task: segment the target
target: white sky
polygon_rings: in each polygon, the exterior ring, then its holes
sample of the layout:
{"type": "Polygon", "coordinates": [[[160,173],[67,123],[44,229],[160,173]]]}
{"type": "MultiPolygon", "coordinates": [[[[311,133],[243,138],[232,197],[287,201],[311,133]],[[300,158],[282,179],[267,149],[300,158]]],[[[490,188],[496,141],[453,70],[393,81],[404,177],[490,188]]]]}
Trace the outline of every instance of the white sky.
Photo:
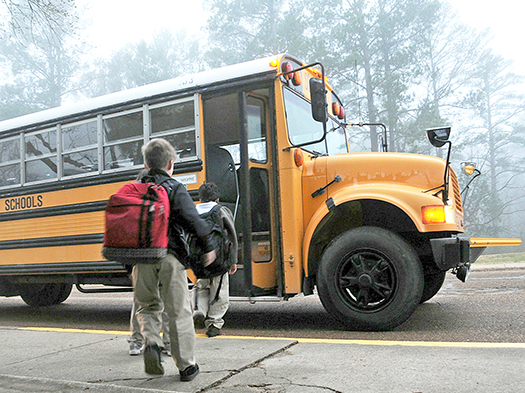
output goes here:
{"type": "Polygon", "coordinates": [[[77,6],[81,10],[83,19],[91,19],[91,25],[86,29],[88,42],[97,48],[97,55],[106,57],[113,51],[117,50],[129,42],[136,42],[142,39],[149,41],[155,31],[163,27],[169,27],[174,31],[184,27],[190,33],[197,33],[200,27],[206,23],[206,17],[202,10],[201,0],[76,0],[77,6]]]}
{"type": "MultiPolygon", "coordinates": [[[[97,53],[101,56],[108,56],[113,50],[117,50],[128,42],[135,42],[141,39],[149,40],[156,29],[165,26],[170,26],[175,30],[184,26],[191,33],[197,33],[200,27],[206,23],[206,15],[202,8],[200,0],[77,0],[78,7],[87,6],[87,10],[82,13],[87,18],[92,19],[92,24],[87,30],[89,42],[98,48],[97,53]]],[[[492,44],[496,52],[507,58],[515,61],[515,72],[525,76],[525,50],[519,45],[521,40],[525,37],[525,2],[521,0],[448,0],[458,11],[463,22],[479,29],[488,28],[492,30],[494,37],[492,44]]]]}
{"type": "Polygon", "coordinates": [[[490,28],[493,34],[492,46],[496,52],[508,59],[514,59],[514,71],[519,74],[525,75],[525,52],[520,44],[525,37],[525,2],[519,0],[448,0],[451,5],[458,10],[459,16],[464,23],[480,29],[486,28],[490,28]]]}

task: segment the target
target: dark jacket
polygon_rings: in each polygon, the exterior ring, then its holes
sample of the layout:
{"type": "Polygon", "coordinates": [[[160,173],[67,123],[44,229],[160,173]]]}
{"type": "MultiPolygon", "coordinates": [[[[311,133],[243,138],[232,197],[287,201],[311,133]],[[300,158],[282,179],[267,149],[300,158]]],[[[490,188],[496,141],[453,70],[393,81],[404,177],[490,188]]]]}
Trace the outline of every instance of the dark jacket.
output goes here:
{"type": "Polygon", "coordinates": [[[184,239],[184,232],[195,234],[202,243],[203,248],[207,253],[214,249],[213,245],[209,237],[212,228],[206,221],[201,218],[197,212],[193,201],[186,189],[184,185],[172,178],[165,172],[161,170],[152,169],[140,180],[143,182],[153,182],[161,185],[167,190],[170,200],[169,232],[168,230],[169,240],[168,251],[177,257],[182,264],[186,264],[185,260],[188,254],[186,242],[184,239]]]}

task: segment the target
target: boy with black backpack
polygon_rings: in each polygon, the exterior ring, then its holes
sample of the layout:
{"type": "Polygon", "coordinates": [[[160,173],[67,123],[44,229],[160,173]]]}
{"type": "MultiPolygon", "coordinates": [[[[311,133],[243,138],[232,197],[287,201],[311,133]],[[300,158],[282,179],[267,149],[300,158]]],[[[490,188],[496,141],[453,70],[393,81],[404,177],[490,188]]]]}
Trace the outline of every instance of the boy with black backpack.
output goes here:
{"type": "Polygon", "coordinates": [[[220,335],[224,322],[223,318],[229,306],[229,274],[234,274],[236,271],[238,243],[234,223],[233,213],[226,207],[219,204],[220,191],[215,183],[203,183],[199,189],[199,196],[201,203],[196,205],[197,212],[222,231],[225,239],[220,246],[216,245],[217,259],[209,268],[220,263],[229,268],[225,273],[207,278],[199,278],[196,283],[194,291],[194,318],[195,326],[199,328],[206,328],[206,335],[211,338],[220,335]]]}
{"type": "Polygon", "coordinates": [[[217,255],[210,237],[211,229],[208,223],[199,216],[192,200],[184,185],[172,178],[174,163],[177,158],[175,150],[169,142],[161,138],[152,140],[143,147],[145,167],[149,170],[142,180],[145,184],[151,182],[166,188],[169,199],[168,248],[167,253],[158,263],[137,263],[133,265],[132,275],[134,291],[134,300],[138,306],[137,317],[143,335],[145,339],[144,360],[146,374],[164,374],[161,358],[161,349],[163,341],[160,335],[162,327],[162,311],[165,310],[169,318],[171,351],[180,375],[180,381],[192,381],[200,371],[194,357],[195,343],[195,332],[189,295],[186,268],[183,264],[187,256],[186,244],[183,239],[183,231],[195,234],[205,251],[202,260],[203,267],[212,264],[217,255]],[[161,304],[164,299],[164,308],[161,304]]]}

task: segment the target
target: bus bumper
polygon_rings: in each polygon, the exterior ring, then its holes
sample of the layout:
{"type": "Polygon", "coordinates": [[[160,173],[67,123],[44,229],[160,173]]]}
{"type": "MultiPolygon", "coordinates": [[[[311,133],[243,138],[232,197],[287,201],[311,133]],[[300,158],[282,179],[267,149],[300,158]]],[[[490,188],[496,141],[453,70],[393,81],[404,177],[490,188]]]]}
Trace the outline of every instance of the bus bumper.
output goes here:
{"type": "Polygon", "coordinates": [[[475,262],[487,247],[502,246],[517,246],[521,244],[521,239],[506,239],[484,238],[470,238],[453,237],[451,238],[445,238],[431,239],[431,245],[434,258],[436,265],[439,269],[445,271],[451,269],[463,283],[468,277],[470,270],[470,265],[475,262]]]}

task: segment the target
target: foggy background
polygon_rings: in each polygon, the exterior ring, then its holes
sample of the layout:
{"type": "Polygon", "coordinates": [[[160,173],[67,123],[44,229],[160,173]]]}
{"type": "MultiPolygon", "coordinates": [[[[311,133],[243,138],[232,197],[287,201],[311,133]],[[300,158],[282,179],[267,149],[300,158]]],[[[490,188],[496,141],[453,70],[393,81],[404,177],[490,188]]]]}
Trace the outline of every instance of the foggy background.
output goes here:
{"type": "MultiPolygon", "coordinates": [[[[463,188],[469,179],[461,174],[461,162],[475,162],[483,175],[473,182],[464,196],[467,236],[484,237],[525,237],[524,189],[525,173],[525,91],[524,87],[525,55],[519,47],[524,28],[521,18],[523,5],[514,1],[478,2],[467,0],[334,0],[212,0],[192,1],[0,0],[0,121],[9,118],[207,69],[286,52],[308,62],[320,61],[324,64],[328,78],[345,105],[348,122],[378,122],[386,124],[390,151],[446,156],[446,150],[438,151],[427,142],[424,129],[441,126],[452,126],[452,165],[463,188]]],[[[369,129],[349,128],[351,145],[361,150],[377,150],[377,140],[371,139],[369,129]]],[[[523,249],[513,247],[503,251],[515,252],[523,249]]]]}

